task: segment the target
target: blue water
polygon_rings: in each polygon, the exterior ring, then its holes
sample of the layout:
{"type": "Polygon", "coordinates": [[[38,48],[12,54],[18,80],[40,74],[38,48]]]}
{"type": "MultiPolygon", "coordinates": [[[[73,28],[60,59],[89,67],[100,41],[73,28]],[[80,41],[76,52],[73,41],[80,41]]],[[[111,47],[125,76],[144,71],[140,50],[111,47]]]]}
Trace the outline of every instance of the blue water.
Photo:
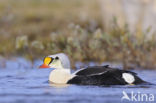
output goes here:
{"type": "MultiPolygon", "coordinates": [[[[56,85],[48,83],[48,77],[51,70],[49,69],[37,69],[37,66],[42,62],[40,61],[36,61],[32,67],[30,62],[25,60],[25,59],[20,58],[20,59],[13,61],[15,60],[6,61],[5,65],[0,67],[0,103],[106,103],[112,103],[119,102],[125,103],[130,101],[126,100],[121,100],[124,91],[129,95],[133,92],[137,94],[138,93],[150,94],[154,95],[154,102],[151,103],[156,103],[156,86],[154,85],[140,85],[134,86],[136,85],[127,86],[129,85],[123,86],[105,86],[101,87],[97,86],[90,86],[68,85],[56,85]]],[[[156,71],[152,70],[137,70],[138,75],[143,79],[152,83],[156,83],[156,71]]],[[[150,101],[144,101],[146,103],[150,101]]]]}

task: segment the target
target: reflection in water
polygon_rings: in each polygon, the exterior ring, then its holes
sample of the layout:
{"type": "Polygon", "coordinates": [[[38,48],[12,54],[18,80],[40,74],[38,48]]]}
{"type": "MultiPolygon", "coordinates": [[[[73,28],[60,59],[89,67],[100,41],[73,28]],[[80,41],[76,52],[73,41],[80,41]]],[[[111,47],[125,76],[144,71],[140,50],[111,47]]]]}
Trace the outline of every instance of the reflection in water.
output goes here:
{"type": "Polygon", "coordinates": [[[70,84],[57,84],[50,82],[49,81],[49,86],[57,88],[64,88],[70,86],[70,84]]]}

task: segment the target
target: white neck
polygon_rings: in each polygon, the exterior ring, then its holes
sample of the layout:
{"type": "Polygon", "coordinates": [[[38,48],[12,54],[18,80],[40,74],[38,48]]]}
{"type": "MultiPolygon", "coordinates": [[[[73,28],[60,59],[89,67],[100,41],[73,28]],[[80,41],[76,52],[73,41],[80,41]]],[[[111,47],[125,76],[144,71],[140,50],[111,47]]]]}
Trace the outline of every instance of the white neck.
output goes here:
{"type": "Polygon", "coordinates": [[[61,68],[57,68],[57,69],[51,71],[49,78],[49,81],[54,83],[57,84],[66,84],[68,80],[72,78],[74,76],[70,73],[70,69],[61,68]]]}

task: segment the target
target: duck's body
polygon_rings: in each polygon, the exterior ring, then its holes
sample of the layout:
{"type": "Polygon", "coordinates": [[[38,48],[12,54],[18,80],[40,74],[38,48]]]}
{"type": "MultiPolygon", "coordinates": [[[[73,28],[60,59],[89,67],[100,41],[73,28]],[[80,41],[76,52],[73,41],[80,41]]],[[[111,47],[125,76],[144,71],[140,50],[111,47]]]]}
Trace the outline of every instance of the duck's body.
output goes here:
{"type": "Polygon", "coordinates": [[[51,72],[49,77],[49,81],[54,82],[52,83],[63,84],[70,84],[87,85],[120,85],[133,84],[137,84],[146,83],[138,77],[136,73],[124,70],[116,69],[111,68],[107,66],[95,66],[93,67],[88,67],[84,69],[79,70],[72,74],[70,73],[69,69],[56,69],[51,72]]]}
{"type": "MultiPolygon", "coordinates": [[[[67,68],[66,68],[61,64],[63,64],[61,60],[62,60],[61,57],[65,54],[54,55],[48,56],[48,58],[52,58],[52,61],[48,63],[50,68],[56,68],[50,72],[49,81],[53,83],[60,84],[70,84],[87,85],[116,85],[139,84],[146,83],[146,82],[139,78],[136,73],[130,71],[122,70],[114,68],[110,68],[108,65],[104,66],[95,66],[89,67],[82,69],[79,70],[74,73],[71,73],[70,70],[69,65],[68,66],[66,65],[67,68]],[[52,64],[49,64],[50,63],[52,64]]],[[[63,56],[66,58],[69,58],[65,56],[63,56]]],[[[69,64],[69,62],[67,63],[69,64]]]]}

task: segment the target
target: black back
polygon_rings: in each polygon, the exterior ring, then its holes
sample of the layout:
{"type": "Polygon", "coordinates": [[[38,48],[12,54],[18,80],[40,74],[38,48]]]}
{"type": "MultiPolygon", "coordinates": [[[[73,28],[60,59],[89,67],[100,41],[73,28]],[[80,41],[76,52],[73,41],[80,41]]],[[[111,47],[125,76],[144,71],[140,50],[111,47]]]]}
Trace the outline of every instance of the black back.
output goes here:
{"type": "Polygon", "coordinates": [[[85,75],[86,76],[87,75],[91,75],[105,72],[109,70],[109,69],[113,69],[108,67],[110,66],[108,65],[104,65],[106,66],[90,66],[77,72],[75,75],[80,75],[78,76],[82,75],[80,76],[85,75]]]}
{"type": "Polygon", "coordinates": [[[95,66],[91,67],[87,67],[87,68],[80,71],[75,74],[78,75],[68,81],[67,83],[70,84],[88,85],[124,85],[128,83],[126,82],[125,81],[122,77],[122,73],[129,73],[133,75],[135,79],[134,85],[135,84],[145,83],[145,81],[141,80],[137,75],[136,73],[130,71],[117,69],[111,68],[107,66],[95,66]]]}

